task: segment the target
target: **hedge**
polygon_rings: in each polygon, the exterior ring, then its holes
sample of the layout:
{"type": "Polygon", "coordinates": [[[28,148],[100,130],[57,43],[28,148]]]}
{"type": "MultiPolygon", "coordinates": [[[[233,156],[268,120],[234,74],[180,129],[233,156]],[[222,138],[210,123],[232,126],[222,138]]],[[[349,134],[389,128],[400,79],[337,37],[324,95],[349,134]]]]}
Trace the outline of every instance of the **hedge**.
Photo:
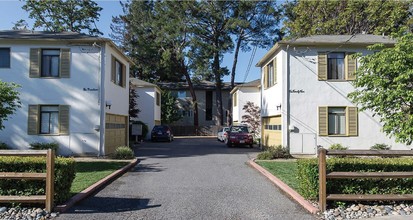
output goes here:
{"type": "MultiPolygon", "coordinates": [[[[54,192],[55,190],[54,200],[56,204],[63,202],[70,198],[70,189],[75,176],[75,160],[71,158],[63,158],[57,157],[55,160],[55,179],[54,192]]],[[[46,172],[46,161],[45,157],[34,157],[0,156],[0,172],[46,172]]],[[[45,195],[45,180],[4,180],[3,178],[0,182],[0,195],[20,195],[24,196],[31,195],[45,195]]]]}
{"type": "MultiPolygon", "coordinates": [[[[409,178],[405,179],[327,179],[327,193],[330,194],[413,194],[413,178],[409,178]]],[[[402,172],[413,171],[413,158],[327,158],[327,173],[332,171],[351,172],[402,172]]],[[[315,200],[318,199],[318,192],[319,188],[318,183],[318,159],[303,159],[297,161],[299,186],[299,191],[301,195],[307,199],[315,200]]]]}

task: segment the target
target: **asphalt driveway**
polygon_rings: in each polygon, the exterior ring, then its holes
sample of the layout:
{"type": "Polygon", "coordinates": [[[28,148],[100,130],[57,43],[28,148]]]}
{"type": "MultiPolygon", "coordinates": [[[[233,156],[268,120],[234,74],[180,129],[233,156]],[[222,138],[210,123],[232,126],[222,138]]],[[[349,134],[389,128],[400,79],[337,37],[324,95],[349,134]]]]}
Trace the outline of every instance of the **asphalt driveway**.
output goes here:
{"type": "Polygon", "coordinates": [[[177,138],[172,143],[164,142],[155,143],[147,142],[139,145],[136,149],[136,155],[141,161],[134,169],[128,172],[107,186],[95,195],[85,200],[65,213],[60,215],[59,219],[215,219],[280,219],[284,220],[293,219],[317,219],[284,195],[268,180],[246,164],[248,160],[254,157],[258,152],[258,148],[228,148],[222,143],[213,138],[177,138]]]}

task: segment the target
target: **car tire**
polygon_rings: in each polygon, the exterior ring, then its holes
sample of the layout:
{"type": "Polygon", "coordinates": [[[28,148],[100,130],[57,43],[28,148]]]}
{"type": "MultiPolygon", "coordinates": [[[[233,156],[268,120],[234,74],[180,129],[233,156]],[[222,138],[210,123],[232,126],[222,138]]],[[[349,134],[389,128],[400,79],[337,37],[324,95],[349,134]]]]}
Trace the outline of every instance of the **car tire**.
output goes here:
{"type": "Polygon", "coordinates": [[[232,143],[228,140],[226,140],[226,144],[228,147],[232,147],[232,143]]]}

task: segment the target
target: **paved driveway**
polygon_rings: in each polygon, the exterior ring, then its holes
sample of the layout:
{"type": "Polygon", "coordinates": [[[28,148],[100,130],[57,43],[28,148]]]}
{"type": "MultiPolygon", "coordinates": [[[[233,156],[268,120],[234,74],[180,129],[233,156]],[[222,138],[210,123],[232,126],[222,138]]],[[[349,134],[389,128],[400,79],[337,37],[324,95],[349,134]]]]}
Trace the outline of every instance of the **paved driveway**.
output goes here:
{"type": "Polygon", "coordinates": [[[309,219],[315,219],[315,217],[293,202],[279,191],[274,185],[245,163],[257,154],[258,148],[227,148],[226,145],[211,138],[177,138],[174,142],[148,143],[140,144],[136,151],[136,155],[141,161],[136,167],[103,189],[94,196],[87,199],[71,209],[68,213],[62,214],[58,219],[215,219],[280,219],[284,220],[309,219]]]}

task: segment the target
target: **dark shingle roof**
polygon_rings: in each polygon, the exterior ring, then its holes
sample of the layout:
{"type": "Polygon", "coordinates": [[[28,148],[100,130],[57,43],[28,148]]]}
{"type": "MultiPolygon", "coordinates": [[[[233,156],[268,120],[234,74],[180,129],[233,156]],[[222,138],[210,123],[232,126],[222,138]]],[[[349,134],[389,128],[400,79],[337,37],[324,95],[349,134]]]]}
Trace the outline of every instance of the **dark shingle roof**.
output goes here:
{"type": "Polygon", "coordinates": [[[4,30],[0,31],[0,39],[13,39],[17,40],[19,39],[24,40],[45,39],[66,40],[77,40],[81,39],[86,40],[102,40],[106,38],[102,38],[79,33],[73,32],[55,32],[41,31],[19,30],[4,30]]]}

